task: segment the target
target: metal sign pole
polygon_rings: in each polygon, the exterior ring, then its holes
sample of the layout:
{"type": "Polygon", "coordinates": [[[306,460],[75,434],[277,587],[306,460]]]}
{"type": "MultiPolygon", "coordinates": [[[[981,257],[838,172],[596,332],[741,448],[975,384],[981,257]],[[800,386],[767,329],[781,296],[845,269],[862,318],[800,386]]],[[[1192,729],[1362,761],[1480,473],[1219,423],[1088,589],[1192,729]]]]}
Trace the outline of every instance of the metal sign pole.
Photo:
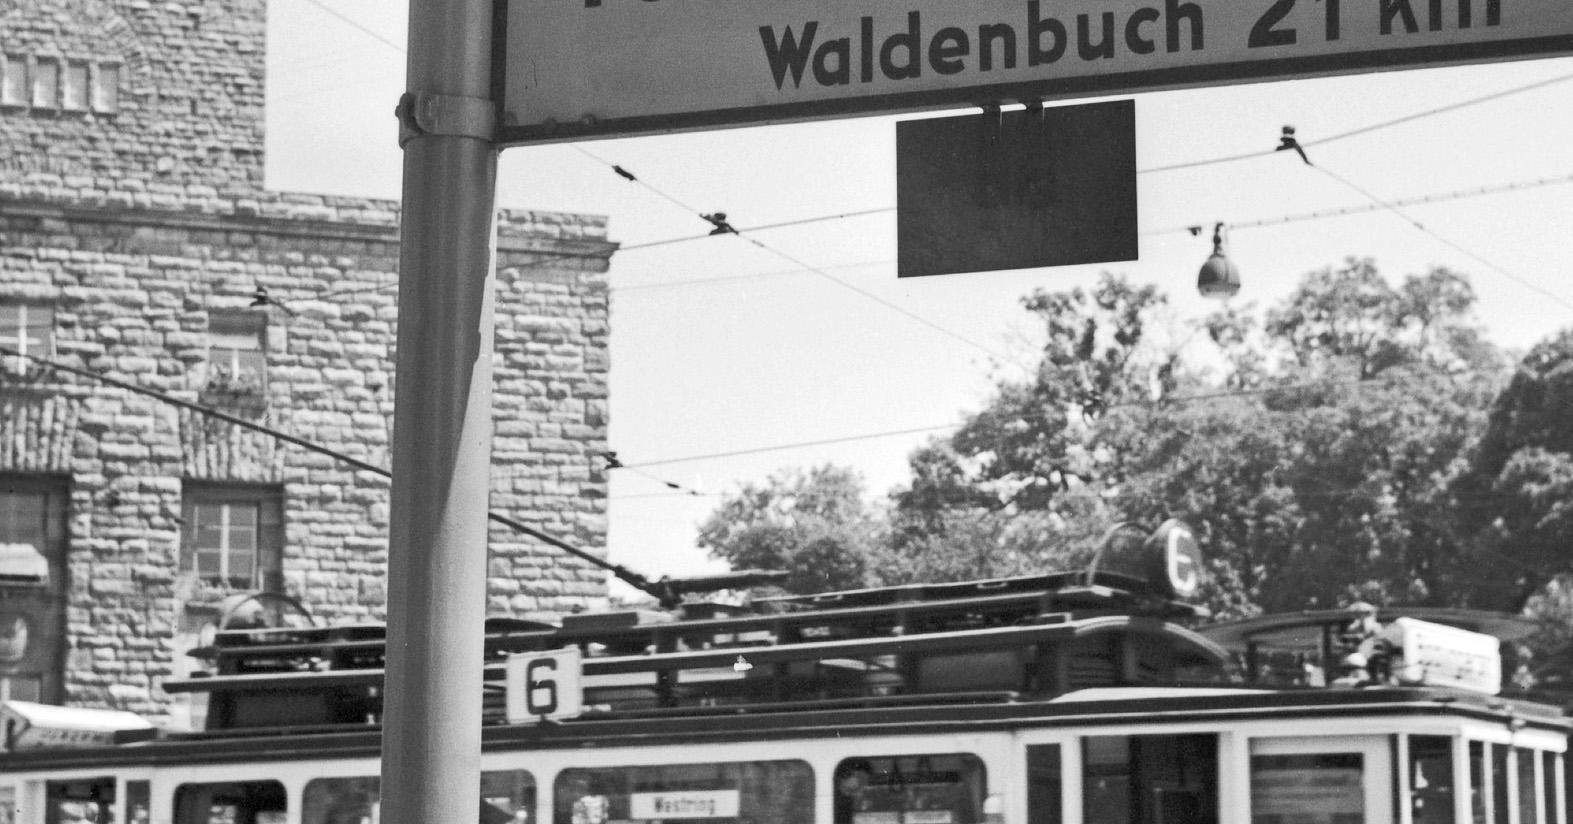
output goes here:
{"type": "Polygon", "coordinates": [[[387,651],[383,725],[381,820],[387,824],[429,824],[473,820],[478,808],[489,462],[491,438],[496,153],[490,86],[493,10],[489,0],[410,0],[407,91],[400,103],[400,142],[404,152],[388,589],[387,651]]]}

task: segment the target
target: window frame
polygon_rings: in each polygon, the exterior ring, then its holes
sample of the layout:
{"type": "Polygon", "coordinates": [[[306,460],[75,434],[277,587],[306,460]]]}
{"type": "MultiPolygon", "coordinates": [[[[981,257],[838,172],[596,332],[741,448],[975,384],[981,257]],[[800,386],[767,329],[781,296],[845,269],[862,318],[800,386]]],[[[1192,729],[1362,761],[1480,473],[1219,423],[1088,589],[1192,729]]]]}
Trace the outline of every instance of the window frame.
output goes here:
{"type": "Polygon", "coordinates": [[[54,306],[44,303],[21,301],[2,301],[0,305],[0,345],[20,353],[16,356],[6,355],[2,359],[5,370],[15,374],[24,374],[30,371],[32,362],[26,356],[53,358],[55,353],[55,317],[54,306]],[[35,313],[42,316],[41,322],[29,316],[35,313]],[[31,351],[36,338],[38,352],[31,351]],[[15,312],[14,319],[9,316],[11,311],[15,312]]]}
{"type": "Polygon", "coordinates": [[[268,386],[267,317],[265,313],[248,310],[224,310],[210,312],[206,334],[207,354],[207,368],[203,383],[207,390],[223,390],[242,395],[265,396],[268,386]],[[249,373],[255,373],[255,380],[243,379],[249,373]],[[255,345],[245,347],[242,343],[255,345]]]}
{"type": "Polygon", "coordinates": [[[187,481],[182,489],[182,529],[179,564],[179,574],[231,589],[273,591],[282,591],[283,541],[283,489],[278,485],[211,483],[187,481]],[[217,549],[220,567],[216,573],[204,573],[200,561],[204,548],[197,543],[203,523],[198,512],[219,506],[221,514],[221,544],[217,549]],[[248,550],[237,550],[229,545],[231,524],[227,516],[232,507],[255,507],[256,519],[251,533],[253,546],[248,550]],[[251,570],[246,578],[230,574],[231,555],[249,550],[251,570]]]}

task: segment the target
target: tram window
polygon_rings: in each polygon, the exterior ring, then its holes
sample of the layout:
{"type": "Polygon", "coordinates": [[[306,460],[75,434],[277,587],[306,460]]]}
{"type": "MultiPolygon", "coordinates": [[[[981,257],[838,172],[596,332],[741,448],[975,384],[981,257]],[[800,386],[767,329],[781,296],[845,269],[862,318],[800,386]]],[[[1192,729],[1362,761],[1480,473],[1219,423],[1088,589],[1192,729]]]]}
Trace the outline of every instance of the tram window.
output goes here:
{"type": "Polygon", "coordinates": [[[1028,782],[1027,786],[1028,812],[1027,824],[1062,824],[1062,785],[1060,748],[1057,744],[1027,746],[1027,760],[1028,782]]]}
{"type": "Polygon", "coordinates": [[[1452,757],[1452,739],[1445,736],[1417,736],[1409,736],[1410,801],[1413,824],[1453,824],[1454,779],[1452,757]]]}
{"type": "Polygon", "coordinates": [[[535,808],[536,789],[532,775],[523,770],[483,772],[481,780],[480,824],[527,824],[531,821],[535,808]]]}
{"type": "Polygon", "coordinates": [[[0,824],[16,824],[16,789],[11,786],[0,786],[0,824]]]}
{"type": "Polygon", "coordinates": [[[1558,754],[1544,750],[1541,754],[1542,766],[1542,779],[1544,790],[1546,817],[1547,824],[1568,824],[1565,811],[1566,792],[1556,780],[1559,758],[1558,754]]]}
{"type": "Polygon", "coordinates": [[[773,761],[565,769],[557,775],[553,789],[553,824],[605,824],[635,820],[672,822],[688,820],[731,821],[741,824],[799,824],[810,820],[815,797],[812,767],[800,760],[773,761]]]}
{"type": "Polygon", "coordinates": [[[1484,783],[1488,774],[1485,768],[1485,743],[1471,740],[1468,744],[1469,764],[1471,824],[1489,824],[1489,819],[1486,802],[1490,788],[1484,783]]]}
{"type": "Polygon", "coordinates": [[[1508,747],[1500,745],[1488,745],[1491,752],[1490,766],[1493,805],[1492,807],[1494,824],[1509,824],[1509,795],[1508,784],[1512,777],[1508,770],[1508,747]]]}
{"type": "Polygon", "coordinates": [[[379,820],[379,777],[334,777],[313,779],[306,784],[301,799],[301,824],[376,824],[379,820]]]}
{"type": "Polygon", "coordinates": [[[1282,755],[1252,755],[1251,760],[1252,824],[1358,824],[1365,820],[1364,775],[1364,755],[1355,752],[1282,755]]]}
{"type": "MultiPolygon", "coordinates": [[[[302,797],[302,824],[378,824],[380,820],[380,779],[376,776],[338,777],[313,779],[306,784],[302,797]]],[[[535,807],[535,783],[531,774],[525,770],[483,771],[481,778],[478,820],[480,824],[525,824],[530,821],[535,807]]]]}
{"type": "Polygon", "coordinates": [[[216,783],[184,784],[177,787],[174,798],[175,817],[174,824],[284,824],[287,792],[279,781],[253,781],[216,783]]]}
{"type": "Polygon", "coordinates": [[[115,780],[111,775],[105,777],[46,782],[45,824],[114,824],[115,780]]]}
{"type": "Polygon", "coordinates": [[[1218,819],[1217,736],[1205,734],[1167,735],[1090,737],[1083,739],[1083,820],[1088,824],[1214,824],[1218,819]]]}
{"type": "Polygon", "coordinates": [[[145,780],[126,782],[126,810],[127,824],[150,824],[150,782],[145,780]]]}
{"type": "Polygon", "coordinates": [[[1536,769],[1536,759],[1534,751],[1523,748],[1515,748],[1518,795],[1519,824],[1541,824],[1538,819],[1536,769]]]}
{"type": "Polygon", "coordinates": [[[974,755],[961,753],[896,756],[875,756],[846,759],[838,764],[833,780],[835,791],[835,824],[976,824],[982,820],[987,791],[984,764],[974,755]]]}

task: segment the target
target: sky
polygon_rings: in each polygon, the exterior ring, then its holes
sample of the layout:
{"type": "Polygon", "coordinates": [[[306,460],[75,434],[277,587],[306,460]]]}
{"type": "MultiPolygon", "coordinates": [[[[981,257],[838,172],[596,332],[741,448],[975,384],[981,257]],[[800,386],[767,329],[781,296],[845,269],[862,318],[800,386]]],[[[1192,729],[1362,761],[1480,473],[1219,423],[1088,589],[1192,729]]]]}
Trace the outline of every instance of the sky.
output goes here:
{"type": "MultiPolygon", "coordinates": [[[[1105,270],[1158,286],[1170,296],[1175,329],[1219,306],[1195,294],[1196,273],[1211,251],[1211,225],[1225,222],[1228,255],[1241,270],[1243,288],[1233,302],[1265,307],[1285,297],[1305,272],[1367,256],[1392,280],[1442,265],[1469,275],[1478,294],[1477,320],[1497,344],[1523,349],[1573,323],[1573,284],[1568,263],[1573,230],[1573,57],[1129,95],[1136,109],[1140,258],[1130,262],[902,279],[895,277],[895,121],[889,116],[513,148],[500,156],[499,206],[608,215],[610,238],[626,247],[612,257],[610,446],[629,468],[611,473],[608,549],[611,559],[650,576],[696,574],[725,568],[693,545],[696,527],[729,492],[788,468],[835,464],[857,468],[875,498],[907,481],[907,454],[984,404],[997,379],[1019,375],[1033,359],[1033,324],[1019,301],[1030,292],[1092,285],[1105,270]],[[1284,125],[1293,125],[1315,168],[1289,153],[1270,153],[1284,125]],[[699,214],[719,211],[748,237],[709,237],[699,214]],[[1169,166],[1242,155],[1247,159],[1164,170],[1169,166]],[[637,185],[614,174],[613,163],[639,176],[637,185]],[[751,233],[754,227],[840,216],[751,233]]],[[[269,21],[267,184],[274,189],[397,199],[402,161],[392,111],[404,86],[405,5],[385,0],[272,0],[269,21]]]]}

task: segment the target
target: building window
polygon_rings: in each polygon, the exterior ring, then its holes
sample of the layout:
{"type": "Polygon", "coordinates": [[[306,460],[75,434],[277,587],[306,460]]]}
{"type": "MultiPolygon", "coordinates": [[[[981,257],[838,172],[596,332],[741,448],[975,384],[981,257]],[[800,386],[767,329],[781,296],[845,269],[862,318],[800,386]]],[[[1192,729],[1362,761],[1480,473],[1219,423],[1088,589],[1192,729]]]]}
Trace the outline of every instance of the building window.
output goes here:
{"type": "Polygon", "coordinates": [[[3,79],[0,79],[0,104],[24,107],[28,105],[29,93],[27,62],[25,57],[16,55],[5,55],[3,65],[3,79]]]}
{"type": "Polygon", "coordinates": [[[91,106],[94,113],[109,114],[118,112],[120,67],[116,64],[97,64],[92,74],[92,93],[91,106]]]}
{"type": "Polygon", "coordinates": [[[67,582],[66,484],[48,477],[0,475],[0,544],[13,545],[5,557],[7,564],[0,566],[0,699],[56,703],[63,699],[64,629],[67,582]],[[40,580],[35,562],[41,555],[48,573],[40,580]]]}
{"type": "Polygon", "coordinates": [[[276,487],[197,485],[188,484],[184,490],[181,571],[207,582],[238,589],[278,591],[282,589],[282,495],[276,487]]]}
{"type": "Polygon", "coordinates": [[[34,66],[32,96],[32,107],[42,109],[53,109],[59,106],[59,92],[60,66],[57,60],[50,58],[41,58],[36,61],[34,66]]]}
{"type": "Polygon", "coordinates": [[[61,104],[63,110],[73,112],[82,112],[88,108],[90,91],[89,74],[89,67],[87,63],[78,61],[71,61],[66,64],[63,78],[61,104]]]}
{"type": "Polygon", "coordinates": [[[266,315],[261,312],[214,312],[209,318],[207,375],[204,387],[204,400],[208,402],[250,405],[259,403],[265,398],[267,383],[265,348],[266,315]]]}
{"type": "Polygon", "coordinates": [[[5,370],[14,374],[27,373],[34,364],[26,357],[20,356],[53,357],[53,307],[24,304],[0,304],[0,346],[17,354],[6,353],[2,360],[5,370]]]}

